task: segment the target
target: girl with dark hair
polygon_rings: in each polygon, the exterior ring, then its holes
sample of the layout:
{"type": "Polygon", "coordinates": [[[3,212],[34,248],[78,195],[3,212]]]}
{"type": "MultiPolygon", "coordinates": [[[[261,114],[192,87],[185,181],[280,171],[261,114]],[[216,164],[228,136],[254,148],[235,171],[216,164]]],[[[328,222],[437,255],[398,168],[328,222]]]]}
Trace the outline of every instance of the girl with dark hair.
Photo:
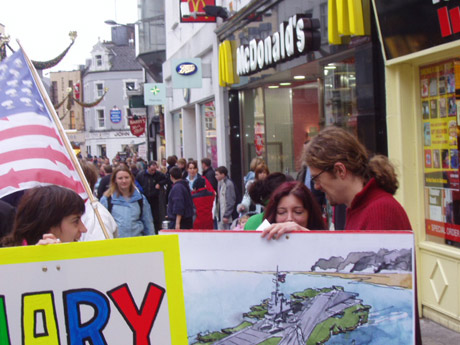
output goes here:
{"type": "MultiPolygon", "coordinates": [[[[272,224],[277,223],[283,223],[283,227],[287,228],[291,231],[324,230],[326,229],[320,208],[309,189],[302,183],[295,181],[282,183],[272,194],[270,200],[265,210],[265,219],[272,224]]],[[[276,225],[272,228],[276,231],[276,225]]]]}
{"type": "MultiPolygon", "coordinates": [[[[248,192],[251,199],[255,204],[265,205],[269,202],[272,192],[283,183],[287,181],[292,181],[293,179],[290,175],[286,175],[280,172],[276,172],[270,174],[264,179],[256,181],[250,186],[248,192]]],[[[263,221],[265,212],[253,215],[249,219],[245,225],[244,230],[256,230],[260,225],[263,221]]]]}
{"type": "Polygon", "coordinates": [[[69,242],[78,241],[83,233],[87,231],[81,220],[81,217],[85,211],[85,207],[83,199],[75,192],[66,188],[53,185],[36,187],[26,191],[18,206],[13,228],[13,231],[2,240],[2,246],[13,246],[56,243],[61,242],[69,242]]]}
{"type": "Polygon", "coordinates": [[[100,201],[102,205],[106,207],[112,215],[118,225],[119,237],[131,237],[145,235],[154,235],[153,219],[150,206],[145,196],[141,194],[135,186],[134,177],[131,171],[127,166],[122,164],[114,170],[111,176],[110,187],[104,194],[100,201]]]}

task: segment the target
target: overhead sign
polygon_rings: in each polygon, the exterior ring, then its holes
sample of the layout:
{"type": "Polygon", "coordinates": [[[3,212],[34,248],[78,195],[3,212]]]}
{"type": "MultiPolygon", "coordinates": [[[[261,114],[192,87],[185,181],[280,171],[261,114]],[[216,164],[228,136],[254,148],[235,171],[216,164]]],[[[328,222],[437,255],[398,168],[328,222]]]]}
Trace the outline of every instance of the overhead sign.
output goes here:
{"type": "Polygon", "coordinates": [[[209,22],[216,22],[216,16],[209,16],[205,14],[204,7],[207,6],[216,6],[216,0],[179,0],[180,6],[180,21],[183,23],[209,22]]]}
{"type": "Polygon", "coordinates": [[[144,104],[147,105],[164,105],[166,102],[166,92],[165,85],[162,83],[145,83],[144,86],[144,104]]]}
{"type": "Polygon", "coordinates": [[[423,0],[401,1],[373,0],[377,14],[379,28],[385,52],[386,59],[391,59],[417,52],[460,39],[460,1],[423,0]]]}
{"type": "Polygon", "coordinates": [[[146,125],[146,116],[134,116],[130,118],[129,117],[128,123],[129,121],[130,130],[132,134],[138,137],[144,134],[145,133],[146,125]]]}
{"type": "Polygon", "coordinates": [[[111,122],[116,123],[120,123],[122,118],[122,114],[120,108],[119,110],[116,106],[110,110],[110,118],[111,122]]]}
{"type": "Polygon", "coordinates": [[[155,344],[188,345],[187,341],[178,240],[176,236],[149,236],[132,238],[41,246],[31,246],[11,248],[3,248],[0,252],[0,278],[2,282],[0,290],[0,343],[5,345],[14,344],[122,344],[155,344]]]}
{"type": "Polygon", "coordinates": [[[282,22],[279,26],[279,32],[276,32],[262,40],[254,39],[249,40],[249,45],[241,45],[237,50],[237,74],[241,76],[245,75],[249,75],[270,67],[280,62],[292,59],[302,54],[318,50],[321,44],[321,38],[319,30],[320,24],[319,19],[312,19],[302,14],[298,14],[289,18],[288,22],[282,22]]]}
{"type": "Polygon", "coordinates": [[[172,60],[171,64],[172,68],[172,80],[173,88],[178,88],[182,89],[191,88],[202,88],[202,66],[200,58],[187,58],[185,59],[180,59],[172,60]]]}

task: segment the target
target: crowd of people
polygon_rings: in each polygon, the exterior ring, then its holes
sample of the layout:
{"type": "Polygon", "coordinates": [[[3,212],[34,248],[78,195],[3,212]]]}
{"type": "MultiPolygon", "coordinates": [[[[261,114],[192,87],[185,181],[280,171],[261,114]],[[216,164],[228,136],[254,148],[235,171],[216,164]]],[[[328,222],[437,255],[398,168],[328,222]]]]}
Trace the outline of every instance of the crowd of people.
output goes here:
{"type": "Polygon", "coordinates": [[[266,163],[260,157],[252,160],[249,173],[244,177],[244,193],[239,193],[229,175],[228,169],[223,165],[213,169],[210,158],[203,158],[199,163],[195,160],[170,156],[159,163],[155,161],[147,162],[135,156],[122,159],[95,158],[80,159],[80,164],[92,191],[100,201],[84,201],[75,193],[56,186],[39,187],[26,191],[16,208],[2,201],[0,205],[3,245],[33,244],[72,240],[97,240],[106,238],[127,237],[157,234],[160,229],[180,229],[257,230],[265,220],[269,225],[262,234],[268,238],[279,238],[282,234],[292,231],[325,230],[330,228],[324,217],[324,205],[326,198],[332,207],[343,205],[346,210],[344,230],[383,230],[412,229],[405,211],[393,197],[398,185],[394,168],[386,157],[379,155],[369,157],[365,147],[347,130],[329,126],[305,144],[303,156],[303,168],[297,180],[280,172],[270,172],[266,163]],[[64,222],[72,215],[75,226],[72,237],[66,236],[64,222]],[[75,204],[69,205],[64,201],[66,193],[74,193],[75,204]],[[46,205],[46,212],[40,212],[39,204],[46,205]]]}

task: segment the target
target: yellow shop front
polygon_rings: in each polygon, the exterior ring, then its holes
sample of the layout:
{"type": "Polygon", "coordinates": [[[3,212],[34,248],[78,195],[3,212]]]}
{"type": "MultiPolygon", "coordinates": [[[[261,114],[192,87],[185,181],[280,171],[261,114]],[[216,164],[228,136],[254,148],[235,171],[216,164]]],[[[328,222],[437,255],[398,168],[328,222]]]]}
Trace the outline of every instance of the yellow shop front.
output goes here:
{"type": "Polygon", "coordinates": [[[400,186],[397,196],[409,215],[416,237],[416,261],[419,305],[422,315],[460,333],[460,169],[459,165],[460,129],[460,1],[434,1],[390,2],[382,0],[373,0],[385,59],[388,152],[390,159],[398,166],[400,186]]]}

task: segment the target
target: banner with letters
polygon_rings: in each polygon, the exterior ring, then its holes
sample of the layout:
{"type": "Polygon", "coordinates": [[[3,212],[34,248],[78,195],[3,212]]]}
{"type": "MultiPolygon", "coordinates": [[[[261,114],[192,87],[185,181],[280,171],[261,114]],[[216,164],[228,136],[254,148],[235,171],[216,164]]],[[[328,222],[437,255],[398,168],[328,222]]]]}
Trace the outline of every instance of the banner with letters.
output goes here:
{"type": "Polygon", "coordinates": [[[95,345],[112,344],[158,344],[187,345],[187,341],[178,240],[177,236],[155,236],[42,246],[0,248],[0,345],[16,344],[91,344],[95,345]]]}

